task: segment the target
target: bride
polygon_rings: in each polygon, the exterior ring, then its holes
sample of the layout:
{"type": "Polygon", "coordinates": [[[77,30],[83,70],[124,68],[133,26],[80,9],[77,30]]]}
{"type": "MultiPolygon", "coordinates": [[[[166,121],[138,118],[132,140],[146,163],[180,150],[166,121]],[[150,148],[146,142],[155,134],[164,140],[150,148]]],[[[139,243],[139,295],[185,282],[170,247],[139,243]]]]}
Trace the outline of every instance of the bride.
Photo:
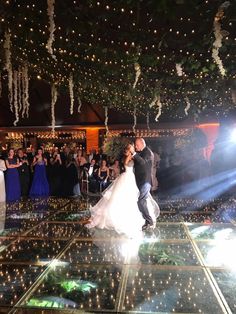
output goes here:
{"type": "MultiPolygon", "coordinates": [[[[137,200],[138,202],[139,191],[136,184],[133,166],[134,166],[131,150],[132,145],[128,144],[124,151],[124,163],[125,171],[103,192],[103,196],[95,206],[91,208],[91,216],[90,223],[85,225],[88,228],[92,228],[96,227],[102,229],[115,230],[117,233],[124,234],[130,237],[137,235],[141,232],[144,221],[138,207],[137,200]]],[[[150,194],[147,201],[149,212],[154,222],[160,211],[158,205],[154,200],[150,194]]]]}

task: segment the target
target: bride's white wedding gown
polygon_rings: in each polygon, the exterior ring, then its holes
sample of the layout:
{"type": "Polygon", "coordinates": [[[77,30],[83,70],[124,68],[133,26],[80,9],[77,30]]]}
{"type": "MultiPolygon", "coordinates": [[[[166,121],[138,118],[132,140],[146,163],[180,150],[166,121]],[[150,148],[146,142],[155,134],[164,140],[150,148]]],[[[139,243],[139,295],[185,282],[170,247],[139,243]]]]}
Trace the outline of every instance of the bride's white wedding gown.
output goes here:
{"type": "MultiPolygon", "coordinates": [[[[142,231],[142,226],[145,222],[139,209],[137,204],[139,193],[136,183],[133,168],[133,160],[127,165],[125,167],[125,172],[120,175],[104,192],[102,197],[96,205],[90,209],[91,211],[91,222],[85,226],[91,228],[96,227],[102,229],[114,230],[119,233],[125,234],[129,236],[134,236],[142,231]]],[[[149,212],[154,221],[155,221],[160,212],[158,205],[149,194],[148,203],[149,212]]]]}

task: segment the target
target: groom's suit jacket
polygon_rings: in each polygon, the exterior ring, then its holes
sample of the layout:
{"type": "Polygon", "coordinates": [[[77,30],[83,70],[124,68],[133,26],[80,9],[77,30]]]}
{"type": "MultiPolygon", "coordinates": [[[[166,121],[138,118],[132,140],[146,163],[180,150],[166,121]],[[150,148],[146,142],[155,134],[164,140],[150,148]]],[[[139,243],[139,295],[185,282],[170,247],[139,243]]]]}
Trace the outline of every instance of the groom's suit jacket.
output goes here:
{"type": "Polygon", "coordinates": [[[152,151],[147,146],[140,152],[135,154],[133,158],[134,162],[134,169],[135,173],[136,183],[139,189],[144,183],[152,183],[152,167],[154,159],[154,156],[152,151]]]}

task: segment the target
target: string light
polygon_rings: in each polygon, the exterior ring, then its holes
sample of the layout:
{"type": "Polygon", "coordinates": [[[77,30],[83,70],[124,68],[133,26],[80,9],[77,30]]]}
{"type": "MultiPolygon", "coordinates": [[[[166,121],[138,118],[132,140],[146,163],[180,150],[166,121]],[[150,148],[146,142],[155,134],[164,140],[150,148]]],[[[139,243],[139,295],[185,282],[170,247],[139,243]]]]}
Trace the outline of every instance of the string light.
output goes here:
{"type": "MultiPolygon", "coordinates": [[[[211,54],[208,47],[212,16],[209,12],[217,12],[217,5],[212,6],[207,2],[200,4],[196,12],[198,19],[193,18],[192,12],[182,12],[182,5],[176,5],[176,13],[166,33],[162,20],[168,18],[169,11],[160,4],[155,8],[151,3],[147,5],[141,4],[139,9],[131,3],[126,6],[116,3],[102,4],[98,1],[92,1],[90,5],[86,5],[89,18],[85,20],[81,14],[84,5],[71,1],[70,11],[61,5],[55,6],[53,14],[60,18],[55,18],[55,28],[53,46],[53,52],[58,61],[48,55],[46,47],[48,39],[48,17],[46,8],[42,9],[37,1],[26,5],[18,3],[12,16],[12,23],[19,26],[14,32],[12,39],[14,50],[13,66],[28,59],[30,76],[35,79],[39,74],[42,79],[50,83],[57,80],[62,90],[65,86],[72,68],[76,87],[79,81],[81,85],[80,99],[84,102],[99,103],[105,107],[112,104],[113,108],[132,114],[134,103],[137,104],[137,114],[146,114],[146,110],[151,100],[156,81],[164,77],[162,97],[166,114],[180,118],[185,116],[184,111],[172,110],[183,107],[185,95],[192,93],[196,94],[191,100],[191,105],[199,107],[198,99],[202,98],[202,107],[214,109],[217,105],[216,101],[220,95],[223,100],[224,106],[222,114],[226,115],[233,106],[231,99],[224,90],[221,80],[216,83],[218,76],[217,69],[210,60],[211,54]],[[142,69],[143,76],[138,82],[133,97],[127,101],[127,94],[131,88],[131,82],[134,77],[132,66],[137,61],[142,69]],[[173,71],[175,64],[182,64],[186,76],[180,77],[173,71]],[[216,92],[209,98],[203,98],[204,90],[216,86],[216,92]],[[65,14],[70,22],[70,27],[66,28],[58,22],[65,14]],[[175,51],[176,41],[182,44],[180,54],[175,51]],[[163,18],[155,19],[156,10],[162,13],[163,18]],[[104,15],[104,21],[100,24],[99,17],[100,13],[104,15]],[[105,84],[108,89],[108,93],[101,87],[105,84]],[[201,20],[201,28],[199,28],[199,16],[201,20]],[[140,14],[143,19],[136,20],[140,14]],[[94,10],[98,10],[98,14],[93,14],[94,10]]],[[[233,76],[235,55],[230,47],[234,41],[234,22],[226,11],[224,22],[227,34],[227,44],[221,54],[228,76],[225,80],[226,84],[230,83],[233,76]]],[[[11,24],[7,17],[11,9],[9,2],[5,2],[1,26],[4,30],[11,29],[11,24]]],[[[154,121],[154,110],[150,110],[150,121],[154,121]]]]}

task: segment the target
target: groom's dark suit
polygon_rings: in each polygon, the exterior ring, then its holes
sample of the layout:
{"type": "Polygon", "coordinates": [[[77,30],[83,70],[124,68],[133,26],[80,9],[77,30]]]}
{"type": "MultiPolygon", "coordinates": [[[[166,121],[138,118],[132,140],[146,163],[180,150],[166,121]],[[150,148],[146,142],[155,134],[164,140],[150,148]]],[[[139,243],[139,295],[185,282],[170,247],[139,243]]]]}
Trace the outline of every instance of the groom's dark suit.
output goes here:
{"type": "Polygon", "coordinates": [[[138,206],[141,213],[146,222],[144,223],[147,225],[153,225],[153,221],[149,213],[147,205],[147,200],[151,187],[152,176],[151,175],[152,169],[152,165],[154,160],[154,156],[152,151],[147,147],[146,147],[140,152],[135,153],[133,157],[136,182],[140,192],[140,195],[138,201],[138,206]]]}

